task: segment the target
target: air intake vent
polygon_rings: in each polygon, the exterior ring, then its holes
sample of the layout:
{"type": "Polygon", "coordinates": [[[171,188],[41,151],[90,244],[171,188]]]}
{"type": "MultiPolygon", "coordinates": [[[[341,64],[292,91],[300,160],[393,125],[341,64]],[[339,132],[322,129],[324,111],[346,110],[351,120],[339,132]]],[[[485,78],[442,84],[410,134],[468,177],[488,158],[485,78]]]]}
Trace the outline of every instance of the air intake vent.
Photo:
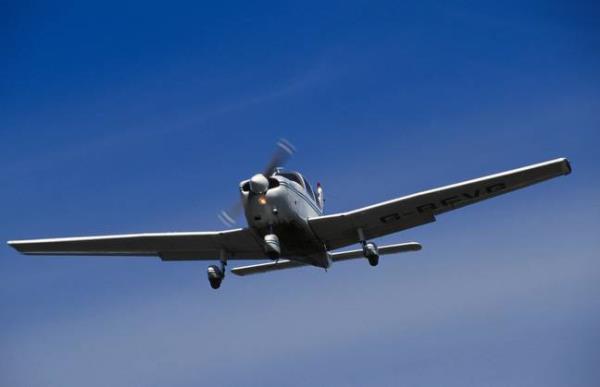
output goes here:
{"type": "Polygon", "coordinates": [[[270,178],[268,179],[269,183],[269,189],[277,187],[280,185],[278,180],[274,178],[270,178]]]}

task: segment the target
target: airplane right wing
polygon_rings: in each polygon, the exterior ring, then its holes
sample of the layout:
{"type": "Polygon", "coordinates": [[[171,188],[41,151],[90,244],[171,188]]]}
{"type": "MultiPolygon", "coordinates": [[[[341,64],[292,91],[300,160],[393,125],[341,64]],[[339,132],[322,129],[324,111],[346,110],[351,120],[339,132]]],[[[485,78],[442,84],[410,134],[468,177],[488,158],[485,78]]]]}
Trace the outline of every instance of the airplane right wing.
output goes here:
{"type": "Polygon", "coordinates": [[[359,242],[358,230],[362,229],[364,236],[367,240],[435,221],[435,217],[440,214],[556,177],[569,174],[571,170],[569,161],[565,158],[553,160],[483,177],[410,195],[351,211],[347,212],[317,217],[308,219],[309,224],[316,236],[325,243],[328,250],[332,250],[359,242]]]}

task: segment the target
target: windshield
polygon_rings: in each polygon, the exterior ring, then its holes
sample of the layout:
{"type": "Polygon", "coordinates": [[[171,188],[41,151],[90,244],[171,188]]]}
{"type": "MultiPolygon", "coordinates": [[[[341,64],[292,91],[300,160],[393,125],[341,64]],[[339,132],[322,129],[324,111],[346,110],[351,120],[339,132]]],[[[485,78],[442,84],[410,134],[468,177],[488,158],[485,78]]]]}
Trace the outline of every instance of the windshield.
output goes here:
{"type": "Polygon", "coordinates": [[[298,173],[288,172],[281,172],[277,174],[288,179],[295,182],[301,186],[304,187],[303,179],[298,173]]]}
{"type": "Polygon", "coordinates": [[[310,198],[316,201],[315,195],[313,190],[310,184],[300,173],[294,172],[278,172],[277,175],[284,177],[290,180],[295,182],[304,188],[305,190],[308,194],[310,198]]]}

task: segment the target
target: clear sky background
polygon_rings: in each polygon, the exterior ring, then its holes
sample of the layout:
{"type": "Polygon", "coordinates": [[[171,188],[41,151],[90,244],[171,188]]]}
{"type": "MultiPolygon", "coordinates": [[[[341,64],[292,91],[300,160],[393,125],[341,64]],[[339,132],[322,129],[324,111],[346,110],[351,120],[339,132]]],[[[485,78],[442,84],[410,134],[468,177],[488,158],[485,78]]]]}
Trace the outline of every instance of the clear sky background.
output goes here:
{"type": "Polygon", "coordinates": [[[299,151],[288,165],[325,186],[327,213],[346,210],[422,190],[562,156],[571,158],[573,174],[439,217],[437,222],[378,240],[382,242],[420,241],[422,252],[383,257],[377,269],[362,260],[335,265],[329,272],[309,268],[245,278],[227,277],[219,292],[208,288],[205,262],[165,263],[153,258],[22,257],[4,244],[0,248],[0,386],[323,386],[597,386],[600,379],[600,181],[600,14],[597,2],[546,1],[422,1],[417,3],[358,1],[320,2],[109,2],[6,2],[0,5],[0,177],[0,240],[114,233],[209,230],[222,228],[215,215],[237,197],[237,183],[262,169],[280,136],[291,140],[299,151]]]}

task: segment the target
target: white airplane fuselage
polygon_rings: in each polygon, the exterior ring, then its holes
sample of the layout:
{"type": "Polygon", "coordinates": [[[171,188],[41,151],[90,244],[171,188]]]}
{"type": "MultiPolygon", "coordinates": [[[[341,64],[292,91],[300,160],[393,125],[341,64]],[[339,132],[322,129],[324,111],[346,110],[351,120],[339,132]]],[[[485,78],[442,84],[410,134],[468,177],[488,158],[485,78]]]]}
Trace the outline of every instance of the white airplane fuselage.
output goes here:
{"type": "Polygon", "coordinates": [[[269,188],[264,193],[256,194],[250,188],[249,179],[240,183],[241,198],[248,226],[255,230],[260,237],[274,234],[279,238],[282,256],[290,257],[317,266],[326,268],[330,267],[330,261],[325,247],[314,234],[309,225],[308,219],[320,216],[324,213],[316,196],[307,182],[299,173],[289,171],[288,176],[295,175],[298,182],[277,173],[269,177],[269,188]],[[307,249],[312,254],[306,255],[307,249]],[[304,254],[294,254],[298,251],[304,254]]]}

